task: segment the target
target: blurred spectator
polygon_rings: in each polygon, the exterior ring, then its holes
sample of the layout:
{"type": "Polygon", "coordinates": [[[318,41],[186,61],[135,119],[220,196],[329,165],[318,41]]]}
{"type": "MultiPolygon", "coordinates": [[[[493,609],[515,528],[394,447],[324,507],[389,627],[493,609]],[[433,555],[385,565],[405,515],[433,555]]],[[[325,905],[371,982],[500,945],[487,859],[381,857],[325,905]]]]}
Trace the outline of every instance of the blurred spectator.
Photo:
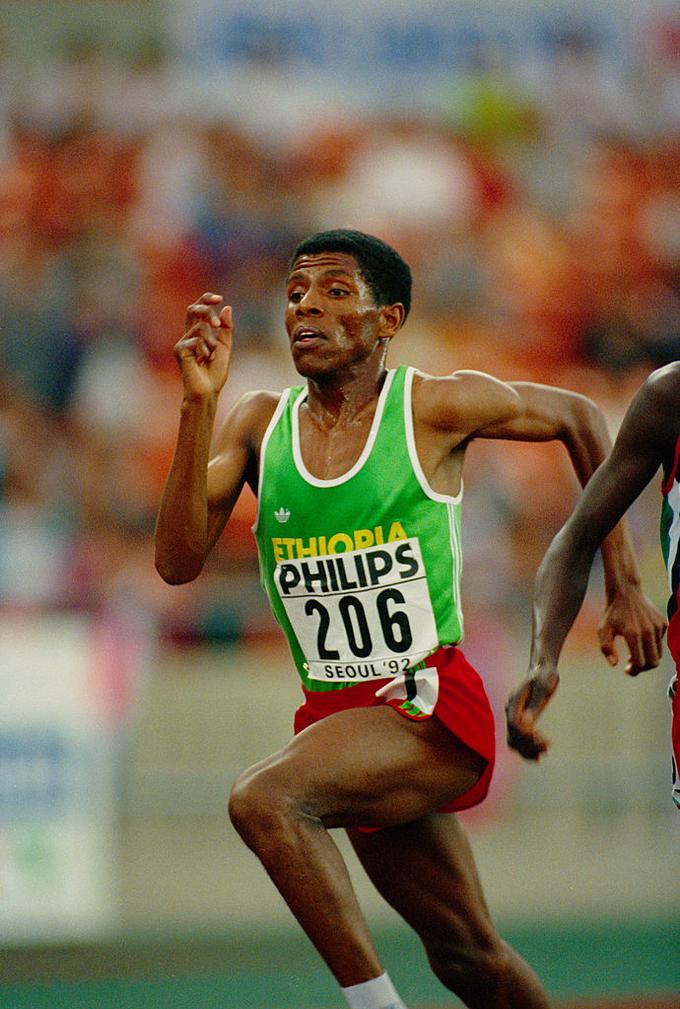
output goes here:
{"type": "MultiPolygon", "coordinates": [[[[78,36],[30,79],[18,81],[5,44],[0,46],[0,605],[129,609],[145,614],[168,642],[249,640],[275,633],[259,584],[251,526],[256,510],[251,493],[245,493],[204,578],[196,584],[169,591],[153,573],[150,535],[174,441],[179,384],[172,355],[188,302],[205,290],[216,289],[235,305],[237,354],[220,413],[244,391],[257,386],[278,389],[296,382],[283,330],[284,276],[290,251],[301,236],[328,226],[356,226],[392,241],[412,263],[415,280],[414,312],[391,357],[436,372],[475,366],[507,378],[531,378],[581,389],[605,404],[614,428],[642,375],[680,352],[680,193],[677,148],[677,24],[669,14],[631,41],[631,60],[614,65],[596,30],[575,21],[554,30],[545,60],[528,69],[506,53],[478,53],[444,89],[428,118],[352,101],[351,85],[318,87],[279,39],[253,40],[247,59],[218,78],[214,66],[187,68],[152,41],[123,62],[98,41],[78,36]],[[643,72],[642,52],[654,58],[643,72]]],[[[556,451],[480,446],[471,454],[465,578],[471,598],[495,611],[500,623],[525,618],[529,583],[542,550],[571,507],[576,490],[556,451]]]]}

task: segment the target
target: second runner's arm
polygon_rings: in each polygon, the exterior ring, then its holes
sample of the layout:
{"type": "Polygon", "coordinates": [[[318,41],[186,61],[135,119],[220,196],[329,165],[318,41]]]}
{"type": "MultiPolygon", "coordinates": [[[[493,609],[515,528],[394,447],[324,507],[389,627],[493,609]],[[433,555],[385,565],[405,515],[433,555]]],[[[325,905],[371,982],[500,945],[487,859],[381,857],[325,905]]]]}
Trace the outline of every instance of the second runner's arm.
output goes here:
{"type": "MultiPolygon", "coordinates": [[[[629,408],[611,454],[588,483],[571,516],[553,540],[536,574],[532,617],[533,631],[529,673],[526,679],[511,695],[507,708],[508,742],[528,759],[538,759],[549,743],[536,727],[536,721],[558,686],[557,662],[565,639],[582,605],[595,552],[605,538],[656,473],[668,449],[667,440],[669,403],[657,378],[644,385],[629,408]]],[[[659,663],[665,620],[659,615],[640,632],[641,659],[633,662],[633,650],[626,671],[632,675],[659,663]]]]}

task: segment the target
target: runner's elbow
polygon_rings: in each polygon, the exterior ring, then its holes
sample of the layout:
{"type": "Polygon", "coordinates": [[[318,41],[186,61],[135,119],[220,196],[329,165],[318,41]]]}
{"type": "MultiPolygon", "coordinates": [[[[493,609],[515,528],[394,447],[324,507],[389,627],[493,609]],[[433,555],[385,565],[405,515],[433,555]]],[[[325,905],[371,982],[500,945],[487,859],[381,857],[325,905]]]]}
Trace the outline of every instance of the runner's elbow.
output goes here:
{"type": "Polygon", "coordinates": [[[197,574],[186,574],[182,572],[166,572],[157,567],[158,572],[165,583],[172,586],[177,586],[189,583],[197,578],[197,574]]]}
{"type": "Polygon", "coordinates": [[[608,443],[609,439],[605,418],[601,408],[589,397],[579,393],[571,392],[569,396],[567,415],[564,422],[564,435],[567,440],[582,436],[587,432],[595,432],[599,438],[608,443]]]}
{"type": "Polygon", "coordinates": [[[170,558],[157,554],[155,560],[155,567],[157,572],[163,580],[165,582],[170,585],[179,585],[188,583],[196,579],[202,570],[202,562],[195,561],[178,563],[176,558],[170,558]]]}

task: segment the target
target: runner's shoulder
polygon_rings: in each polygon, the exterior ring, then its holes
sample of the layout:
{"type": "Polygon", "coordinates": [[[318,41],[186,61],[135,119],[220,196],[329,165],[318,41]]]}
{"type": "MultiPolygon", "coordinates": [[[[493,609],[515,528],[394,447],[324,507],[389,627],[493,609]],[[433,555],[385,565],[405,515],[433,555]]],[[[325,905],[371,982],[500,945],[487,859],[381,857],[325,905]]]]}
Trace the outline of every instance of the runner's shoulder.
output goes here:
{"type": "Polygon", "coordinates": [[[660,408],[674,408],[680,405],[680,361],[674,361],[657,369],[650,374],[641,388],[640,393],[660,408]]]}
{"type": "Polygon", "coordinates": [[[461,369],[443,376],[435,376],[417,371],[414,376],[413,397],[414,413],[420,421],[437,426],[449,427],[452,422],[460,421],[472,414],[482,423],[491,423],[499,419],[507,419],[518,412],[520,401],[516,391],[507,383],[487,373],[475,370],[461,369]]]}
{"type": "Polygon", "coordinates": [[[615,446],[624,452],[631,451],[635,453],[665,460],[673,451],[680,428],[680,362],[672,362],[653,371],[644,381],[633,398],[626,412],[615,446]]]}
{"type": "Polygon", "coordinates": [[[224,428],[232,434],[238,434],[244,439],[257,443],[261,441],[281,399],[282,393],[265,390],[245,392],[231,407],[225,419],[224,428]]]}

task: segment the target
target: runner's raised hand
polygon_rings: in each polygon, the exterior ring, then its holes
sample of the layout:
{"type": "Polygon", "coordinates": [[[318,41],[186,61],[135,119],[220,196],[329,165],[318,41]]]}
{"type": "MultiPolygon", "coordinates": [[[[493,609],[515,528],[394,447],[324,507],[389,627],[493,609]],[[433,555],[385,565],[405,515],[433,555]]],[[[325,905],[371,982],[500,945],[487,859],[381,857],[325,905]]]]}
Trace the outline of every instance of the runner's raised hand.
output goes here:
{"type": "Polygon", "coordinates": [[[174,348],[174,354],[180,368],[186,397],[217,395],[225,383],[231,358],[233,336],[232,313],[231,305],[222,307],[223,298],[219,295],[207,292],[187,309],[185,332],[174,348]]]}

